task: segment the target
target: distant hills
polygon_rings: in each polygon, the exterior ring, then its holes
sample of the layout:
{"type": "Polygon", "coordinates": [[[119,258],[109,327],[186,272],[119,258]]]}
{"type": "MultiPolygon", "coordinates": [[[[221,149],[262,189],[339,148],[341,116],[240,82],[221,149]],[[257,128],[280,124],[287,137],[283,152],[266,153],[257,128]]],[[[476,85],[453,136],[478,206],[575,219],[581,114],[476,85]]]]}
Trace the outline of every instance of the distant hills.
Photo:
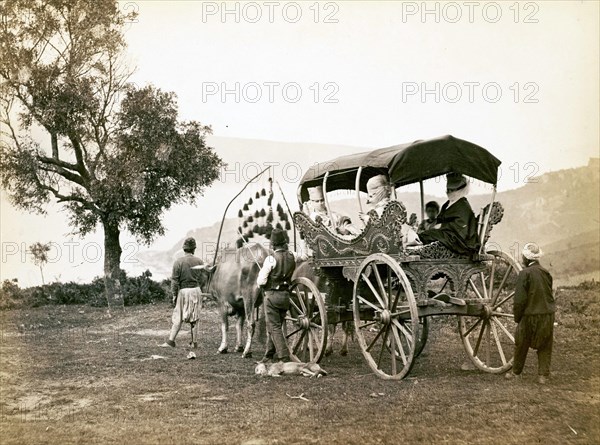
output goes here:
{"type": "MultiPolygon", "coordinates": [[[[592,278],[600,279],[600,203],[598,198],[600,187],[600,167],[597,158],[592,158],[587,166],[546,173],[538,177],[530,178],[529,182],[518,188],[498,193],[497,200],[503,204],[505,211],[503,221],[493,228],[490,242],[513,255],[521,249],[524,243],[532,241],[540,244],[546,255],[544,262],[559,282],[570,283],[592,278]]],[[[144,264],[151,266],[153,273],[168,277],[173,260],[180,252],[183,238],[168,250],[139,252],[138,257],[144,264]]],[[[219,228],[219,223],[190,230],[185,236],[194,236],[199,244],[198,254],[208,261],[212,260],[219,228]]],[[[333,209],[348,214],[357,222],[358,203],[355,197],[340,195],[331,204],[333,209]]],[[[222,243],[235,244],[237,228],[241,221],[234,217],[225,220],[222,236],[222,243]]],[[[409,213],[414,212],[420,216],[418,192],[400,193],[398,197],[405,205],[409,213]]],[[[489,202],[489,195],[471,195],[469,199],[475,213],[489,202]]],[[[446,199],[426,195],[426,200],[436,199],[440,204],[446,199]]],[[[296,211],[298,203],[289,203],[296,211]]],[[[230,213],[237,213],[237,208],[230,213]]]]}

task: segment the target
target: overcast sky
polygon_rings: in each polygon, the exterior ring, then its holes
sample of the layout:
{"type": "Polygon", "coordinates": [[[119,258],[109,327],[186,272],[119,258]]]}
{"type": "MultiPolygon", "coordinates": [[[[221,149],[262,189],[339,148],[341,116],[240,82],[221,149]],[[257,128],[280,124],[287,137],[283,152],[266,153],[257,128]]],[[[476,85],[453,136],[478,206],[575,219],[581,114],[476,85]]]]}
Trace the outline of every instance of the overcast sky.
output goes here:
{"type": "MultiPolygon", "coordinates": [[[[519,187],[528,175],[586,164],[599,150],[599,2],[592,2],[383,2],[262,2],[122,1],[120,8],[138,11],[137,21],[127,25],[128,59],[137,70],[131,80],[140,86],[150,83],[178,94],[181,117],[211,125],[215,136],[211,141],[218,152],[224,138],[331,144],[337,147],[309,152],[289,149],[290,145],[254,144],[251,152],[236,152],[236,143],[222,143],[222,155],[227,162],[295,161],[304,166],[352,151],[386,146],[449,134],[483,145],[504,162],[499,190],[519,187]]],[[[19,213],[9,207],[2,196],[2,279],[18,276],[23,284],[37,284],[38,274],[30,263],[6,253],[6,242],[61,241],[70,240],[64,213],[52,213],[46,218],[19,213]]],[[[202,202],[202,207],[176,206],[163,217],[169,232],[150,248],[167,249],[188,230],[220,219],[226,197],[238,186],[217,182],[202,202]]],[[[63,262],[56,263],[50,276],[82,280],[101,273],[100,259],[83,272],[79,260],[63,257],[63,262]]],[[[285,192],[293,195],[295,184],[284,184],[285,192]]],[[[87,239],[101,242],[101,232],[87,239]]]]}

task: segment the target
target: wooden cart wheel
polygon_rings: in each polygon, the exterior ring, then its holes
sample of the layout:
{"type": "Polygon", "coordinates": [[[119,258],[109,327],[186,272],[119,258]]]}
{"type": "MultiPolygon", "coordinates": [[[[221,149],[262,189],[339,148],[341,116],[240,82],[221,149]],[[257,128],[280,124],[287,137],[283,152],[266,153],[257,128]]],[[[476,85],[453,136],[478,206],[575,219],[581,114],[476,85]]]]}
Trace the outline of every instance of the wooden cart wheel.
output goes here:
{"type": "Polygon", "coordinates": [[[369,365],[378,376],[385,379],[401,379],[407,375],[413,365],[416,354],[416,346],[420,328],[417,305],[408,278],[395,260],[388,255],[379,253],[370,255],[362,262],[355,279],[353,294],[353,312],[356,332],[362,352],[369,365]]]}
{"type": "Polygon", "coordinates": [[[319,362],[324,354],[327,341],[327,314],[324,299],[315,284],[307,278],[299,277],[292,282],[290,289],[291,294],[290,305],[283,328],[292,360],[303,362],[319,362]]]}
{"type": "Polygon", "coordinates": [[[466,297],[472,301],[482,300],[485,312],[480,316],[459,316],[459,330],[466,353],[478,369],[491,373],[503,373],[512,367],[515,340],[514,335],[516,327],[512,313],[512,307],[517,276],[521,269],[521,265],[503,251],[491,251],[486,254],[493,255],[493,259],[484,262],[486,268],[485,272],[479,272],[470,277],[467,283],[466,297]]]}

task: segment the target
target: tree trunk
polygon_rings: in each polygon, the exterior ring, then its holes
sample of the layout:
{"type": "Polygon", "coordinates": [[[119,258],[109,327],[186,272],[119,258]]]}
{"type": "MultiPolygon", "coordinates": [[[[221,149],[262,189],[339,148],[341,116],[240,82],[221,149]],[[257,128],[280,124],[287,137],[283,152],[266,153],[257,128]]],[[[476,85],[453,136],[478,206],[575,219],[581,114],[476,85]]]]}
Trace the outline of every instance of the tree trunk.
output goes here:
{"type": "Polygon", "coordinates": [[[121,289],[120,276],[121,272],[120,267],[120,257],[122,252],[119,239],[120,231],[117,223],[103,220],[104,234],[104,271],[105,293],[109,310],[112,308],[124,308],[124,301],[121,289]]]}
{"type": "Polygon", "coordinates": [[[41,265],[39,267],[41,275],[42,285],[45,285],[45,282],[43,273],[43,269],[41,265]]]}

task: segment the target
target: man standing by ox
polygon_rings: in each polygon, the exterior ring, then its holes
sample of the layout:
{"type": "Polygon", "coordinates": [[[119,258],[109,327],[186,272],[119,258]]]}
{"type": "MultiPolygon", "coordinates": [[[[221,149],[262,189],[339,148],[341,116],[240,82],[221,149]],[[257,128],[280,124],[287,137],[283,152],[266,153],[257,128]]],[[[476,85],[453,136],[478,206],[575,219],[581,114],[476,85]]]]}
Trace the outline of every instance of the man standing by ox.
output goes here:
{"type": "Polygon", "coordinates": [[[172,318],[172,326],[169,339],[160,346],[165,347],[176,347],[175,340],[183,322],[190,323],[192,338],[189,346],[196,348],[197,346],[199,314],[202,302],[202,295],[199,280],[199,271],[192,269],[203,264],[202,260],[195,256],[196,242],[194,238],[190,237],[185,240],[183,246],[184,256],[177,259],[173,266],[171,282],[171,288],[174,307],[172,318]]]}
{"type": "Polygon", "coordinates": [[[522,253],[522,261],[525,267],[519,274],[517,280],[513,306],[514,321],[518,323],[515,338],[515,351],[512,371],[506,374],[506,378],[510,379],[521,375],[529,348],[537,349],[538,359],[538,383],[545,384],[549,375],[553,342],[553,331],[555,315],[555,303],[552,290],[552,277],[548,271],[539,264],[539,258],[543,255],[541,250],[535,243],[529,243],[524,246],[522,253]]]}
{"type": "Polygon", "coordinates": [[[266,352],[263,358],[259,363],[265,363],[275,358],[276,353],[281,362],[290,362],[290,354],[287,343],[282,331],[282,326],[285,316],[290,304],[290,296],[289,287],[296,265],[295,255],[288,250],[286,233],[279,229],[273,229],[270,239],[273,253],[266,258],[257,278],[257,284],[264,289],[264,301],[266,324],[268,335],[266,352]]]}

